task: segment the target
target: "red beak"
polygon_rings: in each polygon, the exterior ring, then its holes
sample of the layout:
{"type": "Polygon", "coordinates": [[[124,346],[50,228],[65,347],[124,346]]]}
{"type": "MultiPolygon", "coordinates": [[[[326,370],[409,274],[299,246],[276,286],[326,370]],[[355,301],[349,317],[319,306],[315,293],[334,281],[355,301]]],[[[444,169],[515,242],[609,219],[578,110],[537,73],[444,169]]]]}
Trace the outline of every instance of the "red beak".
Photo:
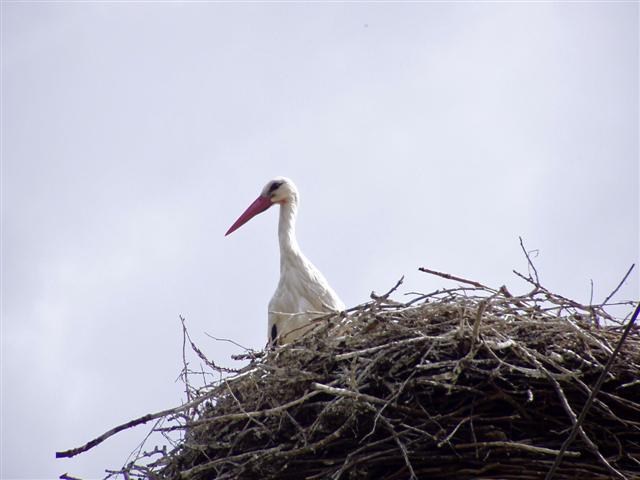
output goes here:
{"type": "Polygon", "coordinates": [[[261,195],[253,202],[228,230],[225,235],[226,236],[236,230],[255,216],[271,207],[272,203],[270,199],[261,195]]]}

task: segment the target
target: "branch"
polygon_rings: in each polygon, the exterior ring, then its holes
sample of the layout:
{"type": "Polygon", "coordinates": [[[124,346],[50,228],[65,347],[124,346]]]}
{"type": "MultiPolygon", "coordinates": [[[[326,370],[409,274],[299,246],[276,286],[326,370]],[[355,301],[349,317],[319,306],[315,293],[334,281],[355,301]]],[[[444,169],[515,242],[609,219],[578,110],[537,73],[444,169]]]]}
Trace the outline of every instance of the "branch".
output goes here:
{"type": "Polygon", "coordinates": [[[234,369],[226,367],[222,367],[217,365],[212,361],[207,358],[204,354],[195,344],[191,339],[189,334],[184,324],[184,317],[180,316],[183,326],[183,332],[190,344],[192,349],[203,362],[210,368],[215,371],[222,373],[240,373],[242,369],[234,369]]]}
{"type": "MultiPolygon", "coordinates": [[[[527,251],[524,246],[523,242],[522,237],[519,237],[519,240],[521,248],[527,260],[529,266],[532,271],[533,269],[536,284],[540,284],[538,273],[529,255],[530,252],[527,251]]],[[[535,249],[534,252],[538,252],[535,249]]]]}
{"type": "MultiPolygon", "coordinates": [[[[452,445],[453,448],[458,450],[476,448],[486,448],[493,447],[500,448],[521,450],[537,454],[551,455],[555,455],[559,454],[559,451],[543,447],[539,447],[518,442],[500,441],[487,441],[485,442],[480,442],[452,445]]],[[[577,457],[581,456],[580,452],[566,452],[566,456],[577,457]]]]}
{"type": "MultiPolygon", "coordinates": [[[[224,414],[219,416],[203,418],[189,422],[188,427],[190,427],[217,422],[233,421],[237,420],[250,419],[275,415],[297,405],[305,402],[309,399],[319,394],[321,392],[313,390],[294,400],[284,404],[268,409],[237,413],[224,414]]],[[[166,432],[184,429],[185,427],[181,425],[175,426],[163,428],[162,430],[166,432]]]]}
{"type": "Polygon", "coordinates": [[[180,406],[158,412],[152,414],[148,414],[115,427],[80,447],[60,452],[56,452],[56,458],[69,458],[89,450],[103,442],[110,437],[121,431],[143,424],[153,420],[177,413],[184,410],[187,410],[196,406],[213,396],[213,393],[210,393],[180,406]]]}
{"type": "Polygon", "coordinates": [[[635,264],[632,264],[618,285],[605,299],[602,305],[606,305],[609,300],[613,297],[625,282],[635,266],[635,264]]]}
{"type": "Polygon", "coordinates": [[[404,276],[402,276],[391,289],[384,294],[379,296],[375,294],[376,293],[372,291],[370,295],[370,298],[374,300],[385,300],[402,284],[404,280],[404,276]]]}
{"type": "Polygon", "coordinates": [[[478,288],[493,292],[495,293],[497,291],[478,282],[466,279],[449,274],[436,271],[429,269],[425,267],[418,267],[420,268],[417,270],[427,273],[441,277],[446,279],[460,282],[468,284],[478,288]]]}

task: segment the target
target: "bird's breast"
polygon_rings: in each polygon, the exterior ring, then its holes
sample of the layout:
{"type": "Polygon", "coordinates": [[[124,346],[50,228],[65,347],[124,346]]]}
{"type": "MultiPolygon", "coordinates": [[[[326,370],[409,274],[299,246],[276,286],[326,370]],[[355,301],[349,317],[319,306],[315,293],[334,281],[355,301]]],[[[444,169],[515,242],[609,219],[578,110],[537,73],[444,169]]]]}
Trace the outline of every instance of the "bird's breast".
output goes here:
{"type": "Polygon", "coordinates": [[[326,312],[345,309],[343,304],[318,270],[309,261],[291,265],[283,265],[278,286],[269,304],[269,336],[273,341],[274,327],[278,337],[286,343],[300,336],[313,327],[310,321],[326,312]]]}

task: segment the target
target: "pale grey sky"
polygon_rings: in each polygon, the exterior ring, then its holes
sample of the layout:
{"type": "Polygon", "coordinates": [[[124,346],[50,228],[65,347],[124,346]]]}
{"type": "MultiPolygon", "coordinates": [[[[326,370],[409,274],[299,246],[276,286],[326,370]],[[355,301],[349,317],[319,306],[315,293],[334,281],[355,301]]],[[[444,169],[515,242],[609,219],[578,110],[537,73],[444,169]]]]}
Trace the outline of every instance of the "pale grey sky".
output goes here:
{"type": "MultiPolygon", "coordinates": [[[[181,333],[178,315],[185,315],[193,338],[214,361],[231,366],[232,345],[212,341],[204,332],[259,349],[266,341],[266,305],[279,279],[275,208],[259,216],[229,237],[222,235],[271,177],[285,174],[297,183],[302,201],[298,226],[298,239],[307,256],[319,267],[348,306],[366,301],[371,290],[385,291],[404,273],[404,291],[429,291],[452,284],[417,272],[421,265],[519,291],[526,288],[510,271],[527,269],[518,245],[518,236],[540,253],[536,261],[543,282],[553,290],[587,303],[593,278],[596,301],[604,298],[639,257],[638,144],[638,3],[284,3],[2,2],[2,7],[2,347],[1,478],[51,478],[65,472],[94,479],[120,464],[147,432],[144,428],[124,434],[73,460],[54,460],[54,451],[78,446],[120,422],[180,403],[181,333]]],[[[638,298],[638,274],[634,275],[617,298],[638,298]]]]}

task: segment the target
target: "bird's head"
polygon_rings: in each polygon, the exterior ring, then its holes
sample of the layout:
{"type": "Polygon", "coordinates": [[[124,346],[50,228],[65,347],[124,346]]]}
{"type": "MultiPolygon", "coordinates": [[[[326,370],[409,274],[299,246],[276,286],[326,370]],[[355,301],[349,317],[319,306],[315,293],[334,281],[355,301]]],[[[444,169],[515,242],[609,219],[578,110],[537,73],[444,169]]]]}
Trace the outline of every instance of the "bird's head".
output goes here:
{"type": "Polygon", "coordinates": [[[236,230],[256,215],[263,212],[276,203],[282,205],[291,202],[297,202],[298,194],[295,184],[289,179],[285,177],[275,177],[266,184],[259,197],[255,200],[226,232],[225,236],[236,230]]]}
{"type": "Polygon", "coordinates": [[[289,179],[285,177],[276,177],[268,182],[263,189],[261,193],[261,197],[268,198],[272,204],[278,203],[279,204],[283,204],[293,200],[297,200],[298,193],[295,184],[289,179]]]}

